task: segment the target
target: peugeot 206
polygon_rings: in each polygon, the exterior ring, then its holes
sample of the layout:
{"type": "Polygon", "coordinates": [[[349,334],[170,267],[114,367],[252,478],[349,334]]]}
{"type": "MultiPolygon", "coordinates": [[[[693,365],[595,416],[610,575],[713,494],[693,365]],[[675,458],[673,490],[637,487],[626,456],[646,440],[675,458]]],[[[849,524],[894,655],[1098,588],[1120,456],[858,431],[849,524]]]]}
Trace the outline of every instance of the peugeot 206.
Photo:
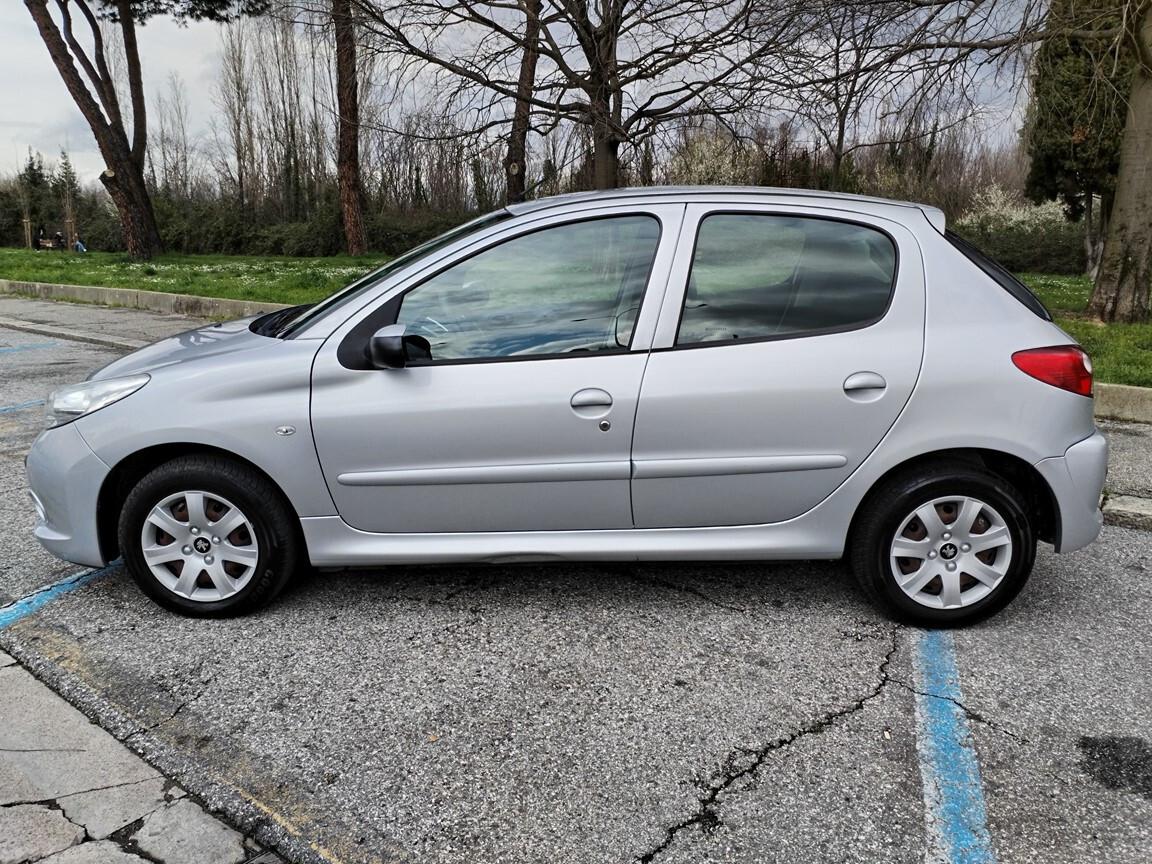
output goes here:
{"type": "Polygon", "coordinates": [[[431,562],[582,560],[846,559],[866,593],[890,615],[930,625],[962,624],[998,611],[1020,591],[1033,567],[1038,540],[1070,553],[1097,538],[1108,447],[1094,424],[1091,361],[1021,282],[947,228],[940,210],[915,204],[793,190],[718,188],[654,188],[565,196],[509,206],[422,245],[317,304],[193,330],[125,356],[49,399],[49,423],[26,459],[39,541],[62,560],[99,567],[120,557],[142,590],[166,608],[201,617],[242,613],[269,602],[300,567],[338,568],[431,562]]]}

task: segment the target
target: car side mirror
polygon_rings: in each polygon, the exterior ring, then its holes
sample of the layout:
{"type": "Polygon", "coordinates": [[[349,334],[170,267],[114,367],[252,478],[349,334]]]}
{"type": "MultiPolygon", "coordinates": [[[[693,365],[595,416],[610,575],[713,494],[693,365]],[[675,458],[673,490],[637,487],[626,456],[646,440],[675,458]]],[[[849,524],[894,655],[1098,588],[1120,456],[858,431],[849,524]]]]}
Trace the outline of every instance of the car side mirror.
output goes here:
{"type": "Polygon", "coordinates": [[[410,360],[431,360],[430,345],[425,338],[415,335],[405,335],[405,324],[393,324],[382,328],[374,333],[369,342],[368,353],[372,366],[379,369],[401,369],[408,365],[410,360]]]}

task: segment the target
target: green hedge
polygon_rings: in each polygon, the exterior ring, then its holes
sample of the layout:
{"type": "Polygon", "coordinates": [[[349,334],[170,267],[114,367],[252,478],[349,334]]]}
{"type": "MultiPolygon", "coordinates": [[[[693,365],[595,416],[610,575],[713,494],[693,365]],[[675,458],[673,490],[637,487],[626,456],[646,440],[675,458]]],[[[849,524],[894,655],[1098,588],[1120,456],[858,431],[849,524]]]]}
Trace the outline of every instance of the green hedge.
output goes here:
{"type": "Polygon", "coordinates": [[[1014,195],[996,186],[989,186],[976,196],[970,210],[952,224],[953,230],[986,252],[1011,271],[1079,275],[1087,271],[1084,223],[1070,222],[1057,202],[1035,204],[1021,201],[1014,195]]]}

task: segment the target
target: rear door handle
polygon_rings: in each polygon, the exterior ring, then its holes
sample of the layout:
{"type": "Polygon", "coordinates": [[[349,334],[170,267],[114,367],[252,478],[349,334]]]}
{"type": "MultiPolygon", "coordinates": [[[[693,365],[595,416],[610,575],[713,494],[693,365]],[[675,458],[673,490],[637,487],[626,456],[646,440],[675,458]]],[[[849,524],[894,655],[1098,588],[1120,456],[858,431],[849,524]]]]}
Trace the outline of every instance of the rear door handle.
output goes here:
{"type": "Polygon", "coordinates": [[[585,388],[572,395],[570,402],[573,411],[579,416],[592,419],[606,415],[613,404],[611,394],[601,388],[585,388]]]}
{"type": "Polygon", "coordinates": [[[861,371],[851,375],[844,381],[843,386],[844,391],[848,392],[857,391],[880,390],[885,389],[887,385],[886,381],[882,376],[877,373],[869,371],[861,371]]]}

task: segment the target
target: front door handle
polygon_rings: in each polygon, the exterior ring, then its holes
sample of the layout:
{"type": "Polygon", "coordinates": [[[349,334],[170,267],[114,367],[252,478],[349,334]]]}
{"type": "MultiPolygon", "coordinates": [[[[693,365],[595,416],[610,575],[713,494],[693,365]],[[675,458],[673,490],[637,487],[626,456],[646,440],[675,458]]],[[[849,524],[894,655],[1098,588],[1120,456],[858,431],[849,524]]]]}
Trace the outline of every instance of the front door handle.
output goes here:
{"type": "Polygon", "coordinates": [[[843,382],[843,389],[847,392],[853,391],[874,390],[880,390],[886,388],[887,384],[886,380],[878,373],[867,371],[862,371],[851,375],[843,382]]]}
{"type": "Polygon", "coordinates": [[[590,419],[594,419],[605,416],[612,407],[613,401],[610,393],[600,388],[586,388],[578,391],[571,397],[570,404],[573,410],[578,416],[590,419]]]}

